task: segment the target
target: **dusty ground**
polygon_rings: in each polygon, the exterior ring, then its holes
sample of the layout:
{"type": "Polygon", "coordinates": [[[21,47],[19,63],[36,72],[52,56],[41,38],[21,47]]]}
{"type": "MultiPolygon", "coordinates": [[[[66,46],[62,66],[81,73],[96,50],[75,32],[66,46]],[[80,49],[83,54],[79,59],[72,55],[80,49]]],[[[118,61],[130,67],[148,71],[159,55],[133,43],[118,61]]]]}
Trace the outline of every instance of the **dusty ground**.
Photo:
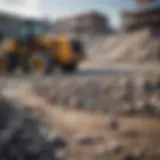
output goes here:
{"type": "MultiPolygon", "coordinates": [[[[160,126],[159,124],[160,120],[154,118],[144,117],[127,117],[129,118],[121,117],[118,118],[120,124],[120,128],[116,131],[112,131],[109,126],[107,122],[108,122],[109,115],[106,114],[88,113],[84,111],[79,111],[72,109],[64,109],[57,105],[52,104],[42,97],[33,92],[33,87],[29,81],[24,81],[12,80],[11,84],[11,79],[9,79],[9,83],[5,87],[6,81],[4,82],[3,87],[3,95],[7,97],[16,103],[25,105],[26,107],[42,109],[45,114],[44,118],[48,120],[53,128],[53,132],[59,133],[66,137],[69,143],[69,151],[73,160],[101,160],[101,156],[103,151],[107,153],[108,158],[112,160],[120,159],[121,155],[115,155],[109,150],[113,143],[124,145],[126,149],[134,154],[139,154],[136,152],[144,150],[142,149],[146,147],[145,156],[144,160],[152,160],[150,159],[159,160],[160,158],[160,136],[159,138],[160,130],[160,126]],[[100,138],[93,144],[85,146],[81,146],[76,143],[75,137],[80,134],[90,136],[95,135],[100,138]]],[[[43,118],[41,114],[41,119],[43,118]]],[[[141,160],[144,158],[140,158],[141,160]]]]}
{"type": "Polygon", "coordinates": [[[105,63],[99,62],[100,63],[86,61],[82,63],[81,68],[86,68],[94,70],[94,67],[100,69],[109,69],[125,71],[133,71],[139,73],[153,73],[157,74],[158,73],[159,75],[160,71],[160,65],[159,61],[145,62],[140,62],[126,61],[128,62],[124,61],[109,61],[105,63]]]}

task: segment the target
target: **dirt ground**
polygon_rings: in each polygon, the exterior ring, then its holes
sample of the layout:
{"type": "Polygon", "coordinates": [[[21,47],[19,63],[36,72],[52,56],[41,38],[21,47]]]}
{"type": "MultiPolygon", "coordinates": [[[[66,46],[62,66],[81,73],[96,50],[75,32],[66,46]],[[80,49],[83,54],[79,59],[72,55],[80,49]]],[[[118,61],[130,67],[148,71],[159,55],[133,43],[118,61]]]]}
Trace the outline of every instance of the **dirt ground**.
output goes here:
{"type": "Polygon", "coordinates": [[[137,73],[144,73],[142,74],[150,73],[148,74],[152,73],[154,75],[158,75],[156,74],[160,75],[160,65],[159,61],[145,62],[141,61],[143,62],[127,61],[128,62],[124,61],[115,61],[95,62],[97,61],[93,62],[93,63],[86,60],[87,61],[84,61],[81,65],[82,70],[84,68],[88,68],[95,69],[93,68],[106,69],[116,69],[124,71],[133,71],[137,73]]]}
{"type": "MultiPolygon", "coordinates": [[[[120,158],[123,158],[121,154],[117,154],[113,153],[113,144],[119,145],[119,144],[125,147],[126,151],[130,152],[136,156],[143,152],[143,149],[145,154],[144,158],[140,157],[139,159],[150,160],[160,160],[160,136],[159,138],[160,130],[160,120],[158,119],[146,117],[117,117],[120,125],[118,130],[113,130],[110,128],[108,123],[109,115],[105,114],[89,113],[84,111],[80,111],[73,109],[65,109],[50,103],[44,98],[39,96],[31,90],[33,89],[28,83],[16,86],[14,85],[7,90],[5,90],[5,96],[6,96],[16,103],[21,104],[27,107],[37,109],[41,109],[45,114],[44,119],[50,123],[53,128],[53,132],[63,135],[67,140],[69,144],[69,156],[74,160],[103,160],[102,153],[106,153],[108,159],[113,160],[120,160],[120,158]],[[79,135],[85,135],[88,137],[94,136],[97,137],[97,140],[88,144],[80,145],[77,141],[78,138],[75,138],[79,135]]],[[[41,114],[41,119],[43,118],[41,114]]]]}

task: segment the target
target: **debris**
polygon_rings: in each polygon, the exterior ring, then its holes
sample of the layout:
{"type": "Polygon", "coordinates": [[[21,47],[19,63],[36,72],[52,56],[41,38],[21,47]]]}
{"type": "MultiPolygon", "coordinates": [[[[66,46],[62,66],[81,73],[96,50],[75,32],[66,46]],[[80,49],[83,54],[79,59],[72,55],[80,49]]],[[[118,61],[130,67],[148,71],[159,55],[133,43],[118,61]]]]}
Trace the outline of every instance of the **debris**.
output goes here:
{"type": "Polygon", "coordinates": [[[123,160],[136,160],[136,159],[133,155],[129,153],[125,153],[123,156],[123,160]]]}
{"type": "Polygon", "coordinates": [[[104,141],[102,140],[104,140],[102,136],[96,135],[92,135],[80,134],[76,136],[75,135],[75,140],[76,144],[80,145],[81,146],[88,146],[93,145],[99,143],[104,141]]]}
{"type": "Polygon", "coordinates": [[[139,133],[137,131],[133,130],[129,130],[125,131],[123,131],[119,134],[123,137],[126,138],[135,138],[139,137],[139,133]]]}
{"type": "Polygon", "coordinates": [[[0,159],[9,159],[7,158],[14,159],[27,159],[34,160],[35,158],[38,160],[54,160],[55,158],[55,147],[51,148],[51,143],[48,138],[49,132],[50,132],[49,128],[42,132],[41,127],[43,128],[46,127],[36,120],[28,117],[26,115],[24,112],[23,107],[19,107],[14,105],[10,102],[6,100],[0,99],[0,152],[0,159]],[[19,149],[20,147],[21,151],[19,149]]]}
{"type": "Polygon", "coordinates": [[[116,154],[122,153],[124,150],[124,146],[118,141],[114,141],[116,140],[112,141],[111,141],[108,146],[109,151],[110,151],[116,154]]]}
{"type": "Polygon", "coordinates": [[[110,116],[108,121],[109,127],[113,130],[118,130],[119,128],[119,122],[117,118],[118,117],[111,115],[113,116],[110,116]]]}

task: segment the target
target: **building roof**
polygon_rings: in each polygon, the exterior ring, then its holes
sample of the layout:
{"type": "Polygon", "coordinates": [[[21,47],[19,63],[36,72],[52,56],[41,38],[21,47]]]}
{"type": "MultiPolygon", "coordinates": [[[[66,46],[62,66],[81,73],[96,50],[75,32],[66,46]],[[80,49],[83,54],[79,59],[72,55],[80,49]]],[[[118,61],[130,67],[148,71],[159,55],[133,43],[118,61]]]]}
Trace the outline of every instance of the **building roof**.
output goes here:
{"type": "Polygon", "coordinates": [[[77,13],[78,14],[74,14],[60,18],[57,18],[54,22],[58,23],[56,22],[62,22],[68,20],[79,18],[85,16],[83,17],[88,16],[100,16],[108,18],[106,17],[108,16],[103,13],[99,11],[95,10],[89,10],[89,11],[77,13]]]}
{"type": "Polygon", "coordinates": [[[124,15],[137,15],[143,13],[151,12],[155,11],[159,11],[160,9],[160,5],[156,5],[158,6],[151,7],[147,8],[149,7],[145,8],[139,8],[133,11],[124,11],[123,10],[122,15],[126,16],[124,15]]]}

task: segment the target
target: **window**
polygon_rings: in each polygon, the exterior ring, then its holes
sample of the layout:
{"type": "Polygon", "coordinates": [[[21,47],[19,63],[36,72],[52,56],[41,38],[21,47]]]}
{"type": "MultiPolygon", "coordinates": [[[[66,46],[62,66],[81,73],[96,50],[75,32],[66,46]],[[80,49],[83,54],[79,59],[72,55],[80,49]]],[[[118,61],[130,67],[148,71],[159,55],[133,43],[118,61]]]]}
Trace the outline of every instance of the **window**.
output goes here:
{"type": "Polygon", "coordinates": [[[41,36],[45,34],[44,32],[45,32],[43,28],[44,27],[42,27],[38,25],[36,27],[35,25],[34,32],[35,36],[41,36]]]}

